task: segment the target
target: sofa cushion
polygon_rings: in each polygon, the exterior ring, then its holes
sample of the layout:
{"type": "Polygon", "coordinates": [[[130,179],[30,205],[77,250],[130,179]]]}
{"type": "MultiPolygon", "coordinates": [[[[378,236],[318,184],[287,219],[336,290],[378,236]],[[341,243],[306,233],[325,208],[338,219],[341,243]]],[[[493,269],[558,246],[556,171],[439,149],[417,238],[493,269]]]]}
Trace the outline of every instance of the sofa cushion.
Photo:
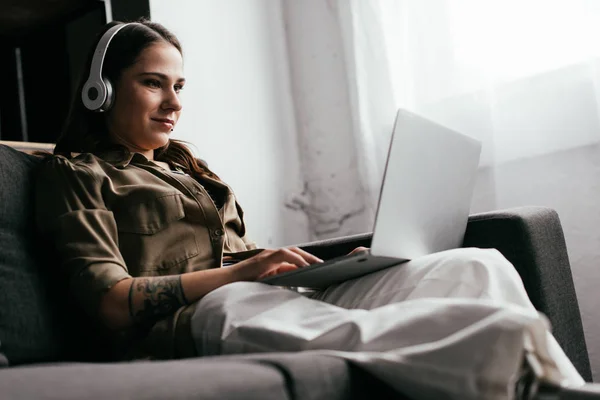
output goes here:
{"type": "Polygon", "coordinates": [[[314,399],[325,398],[333,400],[347,398],[348,380],[345,362],[326,357],[310,362],[308,357],[297,355],[258,355],[254,356],[197,358],[178,361],[168,361],[98,364],[73,364],[21,367],[0,371],[0,387],[8,387],[8,392],[3,393],[3,399],[26,398],[96,399],[123,398],[150,399],[290,399],[314,399]],[[298,374],[293,370],[301,369],[304,364],[304,371],[298,374]],[[275,364],[278,358],[283,366],[275,364]],[[310,387],[310,396],[304,387],[310,387]],[[323,370],[330,371],[323,377],[323,370]],[[325,380],[326,385],[318,384],[325,380]]]}
{"type": "MultiPolygon", "coordinates": [[[[330,354],[324,354],[319,351],[309,351],[311,352],[281,353],[264,353],[241,355],[234,355],[204,358],[203,360],[209,361],[215,359],[222,361],[255,361],[261,364],[273,366],[281,371],[287,379],[288,387],[291,398],[311,400],[326,399],[331,400],[372,398],[377,399],[386,399],[407,400],[402,394],[396,392],[374,375],[349,361],[330,354]]],[[[189,361],[194,362],[194,358],[189,361]]]]}
{"type": "Polygon", "coordinates": [[[119,399],[279,399],[289,399],[284,375],[275,368],[257,363],[223,361],[203,362],[199,360],[194,363],[185,363],[170,361],[109,364],[85,364],[30,366],[0,370],[0,385],[3,389],[2,398],[6,400],[21,399],[88,399],[92,400],[119,399]]]}
{"type": "Polygon", "coordinates": [[[94,364],[85,363],[26,366],[0,370],[0,387],[4,388],[2,400],[37,398],[35,399],[97,399],[124,398],[147,399],[247,399],[346,400],[370,398],[392,398],[404,400],[404,396],[393,392],[378,380],[338,357],[310,352],[297,353],[267,353],[247,355],[194,358],[185,360],[94,364]]]}
{"type": "Polygon", "coordinates": [[[41,250],[44,246],[37,240],[34,223],[32,193],[32,177],[35,167],[40,163],[40,158],[23,153],[0,144],[0,350],[6,357],[11,365],[39,361],[58,359],[61,349],[59,322],[55,318],[55,303],[51,297],[48,283],[47,270],[41,260],[46,254],[41,250]]]}

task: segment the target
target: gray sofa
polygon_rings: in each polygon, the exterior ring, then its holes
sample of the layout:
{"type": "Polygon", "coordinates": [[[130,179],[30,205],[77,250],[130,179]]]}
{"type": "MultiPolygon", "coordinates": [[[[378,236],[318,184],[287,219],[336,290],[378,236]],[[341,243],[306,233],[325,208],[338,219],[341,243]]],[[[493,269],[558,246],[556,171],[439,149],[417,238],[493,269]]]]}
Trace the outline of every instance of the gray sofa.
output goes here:
{"type": "MultiPolygon", "coordinates": [[[[91,345],[89,325],[76,314],[63,282],[56,274],[56,261],[46,243],[37,236],[34,228],[32,208],[32,177],[40,159],[0,144],[0,399],[7,399],[119,399],[123,398],[148,399],[333,399],[392,398],[392,394],[375,378],[339,359],[309,353],[261,354],[162,361],[112,362],[102,357],[101,345],[91,345]]],[[[591,382],[591,373],[578,306],[561,226],[556,212],[546,208],[530,207],[470,216],[464,246],[496,247],[512,262],[522,277],[533,304],[550,318],[557,339],[584,378],[591,382]]],[[[304,248],[324,259],[343,254],[360,245],[369,246],[370,234],[306,244],[304,248]]],[[[598,398],[583,392],[566,398],[598,398]]]]}

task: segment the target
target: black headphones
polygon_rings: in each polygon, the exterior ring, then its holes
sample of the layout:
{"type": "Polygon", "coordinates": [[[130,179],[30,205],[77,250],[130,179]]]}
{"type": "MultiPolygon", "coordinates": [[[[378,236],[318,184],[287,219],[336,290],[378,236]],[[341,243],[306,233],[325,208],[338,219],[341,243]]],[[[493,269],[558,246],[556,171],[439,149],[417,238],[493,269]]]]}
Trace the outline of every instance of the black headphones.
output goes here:
{"type": "Polygon", "coordinates": [[[110,81],[102,76],[102,69],[106,53],[109,45],[113,37],[123,28],[132,23],[124,23],[112,27],[102,36],[97,45],[92,60],[89,77],[83,87],[81,95],[84,106],[91,111],[102,112],[109,110],[113,103],[114,97],[113,87],[110,81]]]}

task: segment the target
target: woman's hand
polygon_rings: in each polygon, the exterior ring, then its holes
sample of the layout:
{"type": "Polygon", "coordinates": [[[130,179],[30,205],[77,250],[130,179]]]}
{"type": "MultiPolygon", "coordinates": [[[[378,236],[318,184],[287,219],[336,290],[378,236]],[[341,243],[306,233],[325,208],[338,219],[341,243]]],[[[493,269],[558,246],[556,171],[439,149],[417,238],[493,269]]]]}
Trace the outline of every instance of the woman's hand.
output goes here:
{"type": "Polygon", "coordinates": [[[369,248],[361,246],[359,246],[350,252],[349,255],[351,255],[360,252],[365,252],[369,250],[369,248]]]}
{"type": "Polygon", "coordinates": [[[236,280],[245,281],[255,281],[273,275],[293,270],[323,261],[315,256],[297,247],[287,247],[289,248],[271,249],[267,249],[252,257],[245,260],[241,261],[230,267],[235,274],[236,280]]]}

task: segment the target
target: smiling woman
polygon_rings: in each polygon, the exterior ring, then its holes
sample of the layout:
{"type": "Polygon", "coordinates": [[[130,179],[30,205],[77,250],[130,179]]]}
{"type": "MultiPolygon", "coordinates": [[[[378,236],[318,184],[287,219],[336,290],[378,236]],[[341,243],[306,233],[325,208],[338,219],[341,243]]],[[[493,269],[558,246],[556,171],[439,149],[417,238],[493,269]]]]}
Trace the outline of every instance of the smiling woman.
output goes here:
{"type": "Polygon", "coordinates": [[[169,140],[169,135],[174,128],[179,118],[182,107],[178,96],[183,86],[183,63],[182,56],[178,49],[171,44],[159,42],[150,46],[143,51],[132,66],[124,70],[118,80],[116,89],[118,94],[115,100],[115,107],[107,116],[107,128],[112,141],[123,145],[131,151],[143,154],[149,159],[154,159],[154,149],[166,146],[169,140]]]}

